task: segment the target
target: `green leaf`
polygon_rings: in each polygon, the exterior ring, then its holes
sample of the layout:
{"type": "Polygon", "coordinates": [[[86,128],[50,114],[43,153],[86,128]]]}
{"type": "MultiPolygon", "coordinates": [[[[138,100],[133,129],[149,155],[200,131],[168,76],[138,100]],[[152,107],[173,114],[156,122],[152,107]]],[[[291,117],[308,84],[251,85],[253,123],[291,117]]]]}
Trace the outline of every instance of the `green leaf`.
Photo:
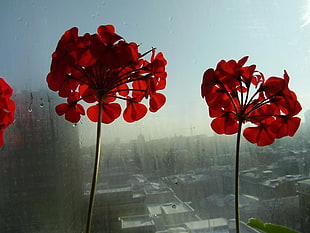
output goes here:
{"type": "Polygon", "coordinates": [[[297,231],[280,225],[277,225],[269,223],[265,223],[259,219],[251,218],[250,220],[249,218],[247,225],[251,226],[252,227],[263,231],[267,233],[301,233],[297,231]]]}
{"type": "Polygon", "coordinates": [[[265,229],[264,222],[258,219],[252,218],[251,217],[248,221],[247,225],[248,225],[255,228],[262,230],[263,230],[265,229]]]}

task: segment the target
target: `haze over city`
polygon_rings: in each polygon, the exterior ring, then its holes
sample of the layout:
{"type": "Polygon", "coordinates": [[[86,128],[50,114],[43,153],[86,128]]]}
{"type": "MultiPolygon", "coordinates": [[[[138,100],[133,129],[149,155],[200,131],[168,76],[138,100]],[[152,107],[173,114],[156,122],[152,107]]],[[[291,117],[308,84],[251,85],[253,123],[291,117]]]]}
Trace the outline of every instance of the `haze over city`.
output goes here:
{"type": "MultiPolygon", "coordinates": [[[[46,76],[49,71],[51,56],[61,35],[70,28],[75,26],[79,28],[79,34],[94,33],[99,25],[113,24],[117,32],[129,42],[133,41],[140,45],[139,51],[146,51],[153,47],[163,52],[168,62],[167,69],[167,88],[161,92],[167,96],[167,103],[158,113],[148,113],[146,117],[140,121],[132,124],[127,124],[120,118],[110,125],[105,125],[102,136],[108,140],[115,137],[125,140],[134,138],[142,132],[149,139],[176,135],[213,134],[209,126],[210,120],[207,107],[200,95],[200,88],[203,72],[210,67],[214,68],[221,59],[239,59],[246,55],[250,57],[247,64],[256,64],[258,69],[267,76],[282,76],[285,68],[291,77],[290,86],[296,93],[305,111],[310,108],[310,95],[307,88],[310,84],[310,45],[309,41],[310,25],[310,5],[308,0],[298,1],[266,0],[257,2],[249,1],[206,1],[202,0],[192,1],[181,0],[177,1],[123,1],[119,0],[115,1],[38,1],[34,0],[21,2],[15,1],[1,1],[0,27],[2,31],[0,46],[0,76],[5,78],[14,87],[16,96],[22,90],[47,89],[46,76]]],[[[88,144],[92,137],[94,124],[85,117],[79,125],[83,143],[88,144]]],[[[50,90],[50,96],[57,99],[57,94],[50,90]]],[[[303,110],[299,115],[303,117],[303,110]]]]}

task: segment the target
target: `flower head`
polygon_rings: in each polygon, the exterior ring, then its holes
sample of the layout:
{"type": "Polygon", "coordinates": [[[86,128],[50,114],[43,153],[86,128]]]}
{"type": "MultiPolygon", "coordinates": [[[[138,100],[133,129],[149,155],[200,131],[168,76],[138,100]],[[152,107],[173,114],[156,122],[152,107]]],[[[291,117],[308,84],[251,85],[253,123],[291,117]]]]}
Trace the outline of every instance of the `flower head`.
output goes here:
{"type": "Polygon", "coordinates": [[[167,75],[165,68],[167,62],[162,53],[155,54],[154,48],[143,54],[139,54],[137,43],[129,43],[116,33],[112,25],[106,25],[104,26],[99,26],[96,34],[91,35],[87,33],[82,36],[78,36],[78,29],[74,27],[64,33],[59,42],[55,51],[52,55],[52,60],[50,72],[47,76],[47,82],[50,89],[58,92],[59,96],[67,98],[67,103],[62,103],[56,107],[56,112],[59,116],[64,114],[66,119],[71,122],[75,123],[79,121],[81,116],[86,114],[90,120],[97,122],[98,118],[99,102],[102,102],[102,122],[107,124],[112,122],[121,115],[122,109],[121,105],[115,101],[120,100],[125,100],[125,108],[123,112],[123,118],[128,122],[134,122],[144,117],[148,109],[142,101],[149,98],[149,110],[154,113],[161,108],[165,103],[166,99],[164,95],[156,92],[165,88],[167,75]],[[79,104],[81,100],[92,105],[85,111],[83,105],[79,104]],[[151,53],[151,58],[149,62],[144,58],[151,53]]]}
{"type": "Polygon", "coordinates": [[[9,98],[12,96],[13,90],[5,81],[4,79],[0,78],[0,147],[2,147],[4,143],[4,129],[6,129],[9,125],[13,123],[14,119],[15,106],[14,102],[9,98]]]}
{"type": "Polygon", "coordinates": [[[295,93],[289,89],[288,85],[289,81],[289,76],[285,70],[283,78],[277,77],[271,77],[265,80],[264,76],[261,72],[255,71],[256,65],[245,66],[248,57],[245,57],[238,61],[233,60],[225,61],[223,60],[219,62],[215,70],[211,68],[205,71],[201,88],[201,94],[209,107],[209,113],[210,117],[214,118],[211,124],[212,129],[219,134],[234,134],[238,132],[240,124],[248,122],[253,125],[245,129],[243,135],[247,140],[260,146],[272,144],[276,138],[280,138],[286,136],[293,136],[299,127],[300,119],[296,116],[302,109],[298,101],[295,93]]]}

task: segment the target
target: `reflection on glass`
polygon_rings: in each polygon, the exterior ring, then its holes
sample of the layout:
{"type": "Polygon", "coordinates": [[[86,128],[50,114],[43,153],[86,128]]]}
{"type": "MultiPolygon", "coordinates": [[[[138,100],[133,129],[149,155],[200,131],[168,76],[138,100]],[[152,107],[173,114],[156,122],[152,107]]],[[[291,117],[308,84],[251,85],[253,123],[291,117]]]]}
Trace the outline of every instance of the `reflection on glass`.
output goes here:
{"type": "Polygon", "coordinates": [[[58,119],[54,113],[54,109],[55,100],[50,97],[47,91],[40,91],[34,92],[22,91],[15,94],[14,98],[17,108],[16,107],[15,121],[13,127],[9,128],[6,134],[7,141],[4,148],[1,151],[1,171],[0,182],[2,187],[1,192],[1,221],[0,219],[1,232],[79,232],[81,228],[82,210],[83,205],[82,196],[82,185],[81,180],[82,176],[80,159],[81,159],[78,142],[78,130],[58,119]],[[45,102],[46,108],[40,108],[41,100],[45,102]],[[63,146],[63,140],[66,140],[66,146],[63,146]],[[30,106],[33,111],[28,111],[30,106]]]}
{"type": "MultiPolygon", "coordinates": [[[[0,232],[43,233],[74,233],[83,232],[94,158],[93,139],[94,126],[86,119],[76,124],[66,122],[55,115],[55,107],[61,102],[48,89],[45,78],[51,62],[50,56],[63,32],[72,27],[78,27],[82,32],[95,31],[98,25],[113,24],[121,35],[126,35],[127,42],[136,41],[143,52],[154,46],[164,52],[169,63],[167,67],[169,81],[163,93],[167,98],[167,104],[154,116],[148,115],[140,122],[125,125],[120,119],[105,127],[102,160],[94,216],[94,232],[189,232],[198,231],[228,232],[234,227],[233,182],[234,147],[235,137],[214,136],[209,129],[210,120],[204,101],[199,94],[202,73],[209,67],[213,67],[220,59],[228,60],[248,55],[268,77],[275,75],[285,67],[296,82],[290,84],[304,109],[299,115],[302,119],[300,128],[293,138],[284,138],[267,147],[258,149],[241,139],[240,189],[241,219],[245,223],[248,218],[254,216],[266,221],[287,226],[305,233],[309,228],[310,174],[309,140],[310,132],[309,93],[307,88],[310,84],[309,29],[309,1],[272,0],[264,1],[196,1],[174,0],[143,1],[139,0],[125,1],[34,1],[1,1],[0,6],[0,24],[2,31],[0,42],[0,75],[15,89],[12,98],[16,103],[15,122],[5,130],[5,144],[0,150],[0,232]]],[[[242,232],[253,232],[242,223],[242,232]]]]}

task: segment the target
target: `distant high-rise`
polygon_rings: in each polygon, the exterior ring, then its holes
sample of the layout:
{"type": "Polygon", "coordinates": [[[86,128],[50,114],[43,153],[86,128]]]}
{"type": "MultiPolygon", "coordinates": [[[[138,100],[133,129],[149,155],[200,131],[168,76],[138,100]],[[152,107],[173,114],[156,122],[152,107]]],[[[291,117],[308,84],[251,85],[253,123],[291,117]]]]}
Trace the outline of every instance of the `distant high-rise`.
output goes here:
{"type": "Polygon", "coordinates": [[[306,129],[308,131],[310,131],[310,110],[307,110],[304,114],[306,129]]]}

